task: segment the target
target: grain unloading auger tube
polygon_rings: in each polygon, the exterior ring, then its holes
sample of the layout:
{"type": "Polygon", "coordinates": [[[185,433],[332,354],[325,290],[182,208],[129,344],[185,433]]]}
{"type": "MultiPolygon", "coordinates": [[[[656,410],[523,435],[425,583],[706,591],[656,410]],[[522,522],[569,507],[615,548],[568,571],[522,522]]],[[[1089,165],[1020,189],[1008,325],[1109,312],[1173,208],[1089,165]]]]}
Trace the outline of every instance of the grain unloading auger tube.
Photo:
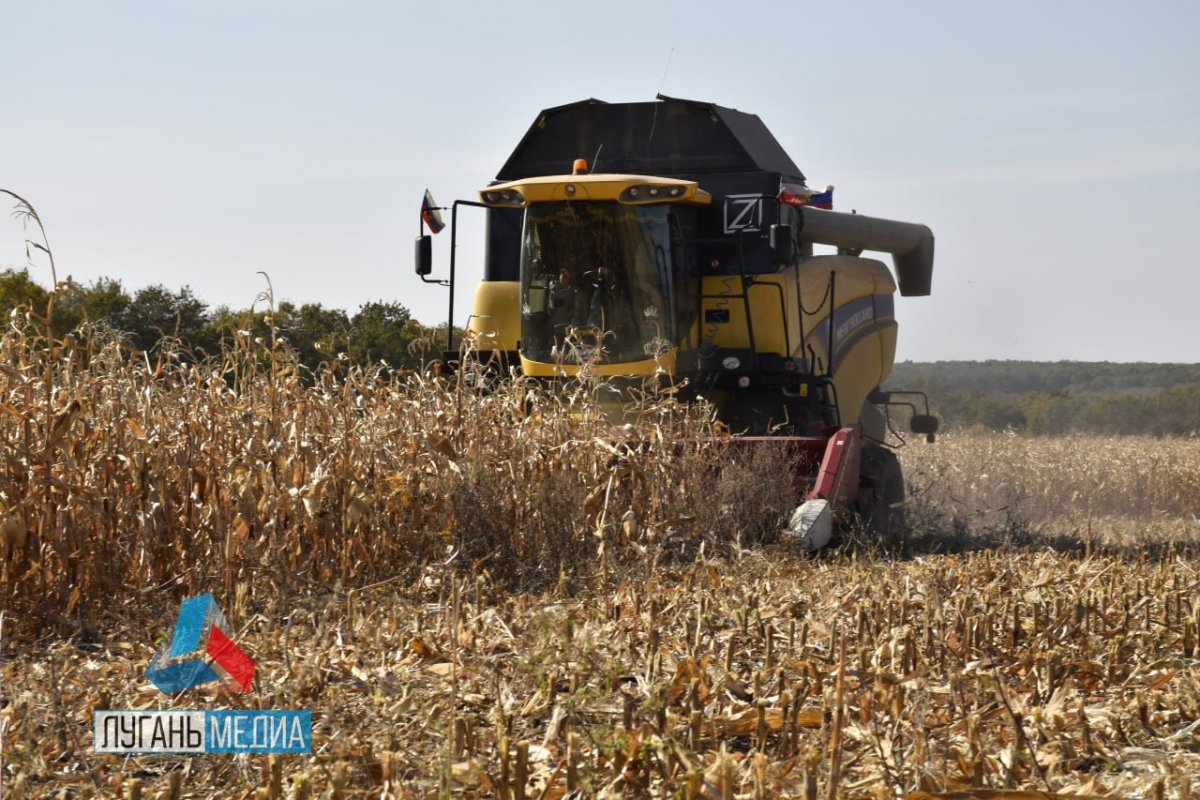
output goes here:
{"type": "Polygon", "coordinates": [[[878,218],[864,215],[823,210],[810,207],[799,207],[799,241],[834,246],[855,256],[865,250],[892,254],[901,296],[928,296],[931,292],[934,249],[934,236],[927,225],[878,218]]]}

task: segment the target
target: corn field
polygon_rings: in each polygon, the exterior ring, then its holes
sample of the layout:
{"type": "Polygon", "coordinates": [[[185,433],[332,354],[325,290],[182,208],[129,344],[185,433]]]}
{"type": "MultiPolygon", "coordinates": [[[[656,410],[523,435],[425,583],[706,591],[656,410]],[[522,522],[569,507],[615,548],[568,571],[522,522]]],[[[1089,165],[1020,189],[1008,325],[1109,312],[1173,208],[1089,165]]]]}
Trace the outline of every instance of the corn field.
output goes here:
{"type": "Polygon", "coordinates": [[[680,408],[667,392],[615,396],[606,384],[582,380],[555,392],[515,380],[480,391],[480,381],[349,367],[335,359],[313,374],[300,368],[284,342],[241,336],[221,359],[194,365],[174,351],[145,355],[99,333],[46,342],[32,322],[16,317],[0,343],[0,591],[0,757],[5,796],[334,797],[892,797],[1027,790],[1077,795],[1189,798],[1199,753],[1200,566],[1192,555],[1200,507],[1200,441],[951,435],[901,451],[909,481],[907,553],[883,554],[852,531],[843,547],[814,559],[778,536],[797,498],[784,453],[745,454],[716,437],[704,408],[680,408]],[[111,756],[92,753],[92,711],[177,707],[312,708],[313,756],[111,756]],[[160,694],[142,675],[181,598],[213,591],[259,671],[248,694],[199,687],[178,698],[160,694]],[[612,407],[623,404],[622,427],[613,429],[612,407]]]}

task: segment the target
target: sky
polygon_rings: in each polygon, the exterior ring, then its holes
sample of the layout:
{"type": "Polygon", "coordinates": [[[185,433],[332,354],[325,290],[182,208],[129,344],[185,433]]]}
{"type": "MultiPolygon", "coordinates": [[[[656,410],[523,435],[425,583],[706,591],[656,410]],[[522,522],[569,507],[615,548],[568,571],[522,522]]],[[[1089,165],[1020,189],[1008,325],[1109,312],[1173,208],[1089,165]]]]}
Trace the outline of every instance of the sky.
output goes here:
{"type": "MultiPolygon", "coordinates": [[[[477,197],[542,109],[580,100],[649,101],[658,93],[716,103],[759,115],[815,186],[835,185],[837,209],[927,224],[937,239],[932,296],[898,299],[899,360],[996,359],[1200,362],[1200,271],[1191,234],[1200,230],[1200,4],[1192,2],[777,2],[437,3],[269,0],[6,2],[1,37],[7,67],[0,94],[0,187],[24,195],[42,215],[60,274],[84,283],[109,276],[131,290],[153,283],[190,288],[212,306],[248,307],[271,281],[276,298],[354,310],[373,299],[400,302],[426,323],[445,323],[446,290],[419,282],[412,267],[420,198],[427,187],[441,204],[477,197]]],[[[483,220],[461,215],[455,324],[463,325],[481,268],[483,220]]],[[[20,222],[0,215],[0,267],[26,267],[46,285],[50,270],[36,252],[27,260],[20,222]]],[[[434,240],[435,272],[448,271],[449,232],[434,240]]]]}

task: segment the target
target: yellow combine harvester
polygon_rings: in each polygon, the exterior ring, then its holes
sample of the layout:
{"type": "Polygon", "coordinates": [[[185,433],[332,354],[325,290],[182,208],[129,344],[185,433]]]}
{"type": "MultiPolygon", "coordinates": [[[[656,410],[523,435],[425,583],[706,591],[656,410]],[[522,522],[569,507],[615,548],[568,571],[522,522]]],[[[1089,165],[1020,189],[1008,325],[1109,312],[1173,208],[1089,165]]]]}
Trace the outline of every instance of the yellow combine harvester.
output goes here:
{"type": "MultiPolygon", "coordinates": [[[[835,512],[856,510],[881,534],[901,525],[904,488],[898,460],[886,441],[888,404],[907,405],[879,389],[892,370],[897,334],[893,296],[930,294],[934,237],[926,226],[831,211],[833,192],[808,189],[804,176],[758,117],[715,105],[659,96],[657,102],[613,104],[590,100],[543,111],[479,200],[453,203],[452,237],[460,206],[483,206],[488,220],[485,268],[468,325],[484,358],[538,378],[573,376],[586,361],[594,374],[617,377],[668,375],[687,397],[704,397],[745,446],[768,442],[788,446],[797,453],[809,496],[793,517],[792,530],[814,549],[828,542],[835,512]],[[859,255],[864,249],[892,254],[896,277],[879,261],[859,255]],[[836,253],[814,255],[813,244],[832,245],[836,253]]],[[[417,245],[417,272],[426,280],[431,271],[431,238],[424,233],[424,220],[441,226],[427,207],[417,245]]],[[[912,414],[911,429],[932,438],[938,421],[927,414],[912,414]]],[[[454,252],[451,248],[450,287],[450,321],[453,317],[454,252]]]]}

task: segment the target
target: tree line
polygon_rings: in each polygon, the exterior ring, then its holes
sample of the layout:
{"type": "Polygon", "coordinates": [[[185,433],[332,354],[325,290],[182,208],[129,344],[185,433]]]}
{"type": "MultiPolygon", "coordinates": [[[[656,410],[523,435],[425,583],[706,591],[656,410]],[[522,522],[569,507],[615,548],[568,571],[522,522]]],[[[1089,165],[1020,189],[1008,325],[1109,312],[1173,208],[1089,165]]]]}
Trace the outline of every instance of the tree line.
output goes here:
{"type": "MultiPolygon", "coordinates": [[[[358,364],[385,363],[392,367],[414,369],[442,356],[446,328],[423,325],[399,302],[366,302],[353,314],[316,303],[272,302],[267,295],[261,307],[237,310],[222,305],[212,309],[187,286],[173,291],[158,283],[129,292],[117,279],[101,278],[87,285],[64,282],[53,293],[33,279],[26,268],[0,270],[0,311],[7,320],[15,310],[34,314],[57,339],[87,324],[104,326],[123,335],[131,346],[149,352],[168,343],[180,353],[197,360],[217,355],[241,332],[290,347],[299,363],[313,371],[323,362],[344,358],[358,364]]],[[[886,388],[923,390],[929,395],[934,412],[950,427],[1014,430],[1040,435],[1085,432],[1109,434],[1186,435],[1200,433],[1200,364],[993,361],[977,362],[898,362],[886,388]]]]}
{"type": "Polygon", "coordinates": [[[933,386],[949,392],[975,391],[987,394],[1133,392],[1167,389],[1179,386],[1200,386],[1200,364],[1084,362],[1076,361],[1041,362],[1010,360],[978,361],[900,362],[895,365],[891,379],[893,383],[913,388],[933,386]]]}
{"type": "Polygon", "coordinates": [[[887,387],[922,390],[929,395],[932,407],[946,426],[992,430],[1013,430],[1038,435],[1055,435],[1074,432],[1120,435],[1195,435],[1200,432],[1200,364],[994,361],[976,362],[897,363],[887,387]]]}
{"type": "Polygon", "coordinates": [[[34,315],[58,339],[84,325],[104,326],[122,335],[132,347],[149,352],[168,343],[185,356],[198,360],[218,354],[241,331],[283,344],[293,350],[299,363],[311,369],[342,355],[357,364],[374,364],[382,361],[395,368],[419,368],[423,363],[441,357],[445,341],[445,328],[429,327],[412,318],[408,309],[396,302],[373,301],[364,304],[353,314],[316,303],[272,302],[269,295],[250,309],[235,310],[223,305],[211,308],[187,286],[174,291],[158,283],[129,292],[118,279],[101,278],[87,285],[64,281],[53,293],[33,279],[26,268],[0,270],[0,311],[7,321],[15,310],[34,315]]]}

